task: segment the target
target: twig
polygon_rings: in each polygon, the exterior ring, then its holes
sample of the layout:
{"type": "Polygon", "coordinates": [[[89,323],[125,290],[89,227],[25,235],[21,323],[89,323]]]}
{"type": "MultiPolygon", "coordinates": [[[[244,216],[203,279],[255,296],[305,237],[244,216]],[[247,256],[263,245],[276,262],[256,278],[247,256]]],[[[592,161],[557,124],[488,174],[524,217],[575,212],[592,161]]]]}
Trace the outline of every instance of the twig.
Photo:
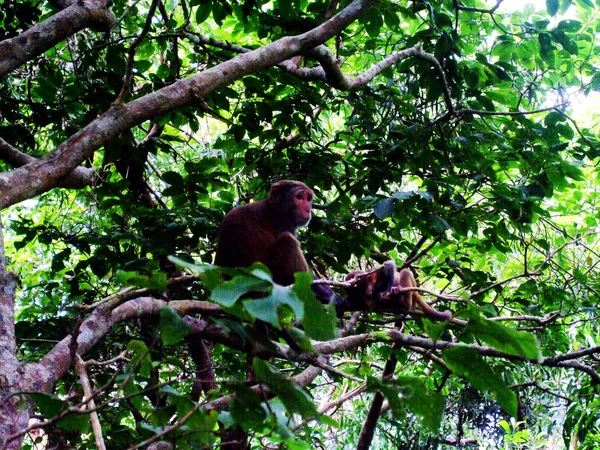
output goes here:
{"type": "Polygon", "coordinates": [[[122,89],[115,101],[118,104],[123,104],[126,97],[129,92],[133,76],[133,68],[135,60],[136,48],[142,41],[149,31],[156,8],[158,4],[158,0],[153,0],[147,13],[146,21],[144,27],[139,35],[131,45],[129,49],[127,65],[122,89]]]}
{"type": "Polygon", "coordinates": [[[88,375],[87,375],[84,362],[79,354],[77,354],[75,360],[75,366],[78,373],[83,390],[87,405],[91,410],[89,413],[95,440],[97,450],[106,450],[106,448],[102,433],[102,429],[96,409],[93,392],[92,391],[88,375]]]}

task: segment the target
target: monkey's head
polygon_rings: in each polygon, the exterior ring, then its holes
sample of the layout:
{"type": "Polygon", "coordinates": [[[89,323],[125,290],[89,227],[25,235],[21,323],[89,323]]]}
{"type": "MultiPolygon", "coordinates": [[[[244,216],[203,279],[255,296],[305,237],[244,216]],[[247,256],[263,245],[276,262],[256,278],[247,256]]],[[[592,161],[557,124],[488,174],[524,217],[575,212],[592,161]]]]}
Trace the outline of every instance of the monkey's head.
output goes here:
{"type": "Polygon", "coordinates": [[[312,205],[314,194],[312,190],[302,182],[287,180],[282,180],[272,185],[270,193],[267,200],[277,211],[289,217],[296,228],[304,226],[308,224],[311,218],[312,205]]]}

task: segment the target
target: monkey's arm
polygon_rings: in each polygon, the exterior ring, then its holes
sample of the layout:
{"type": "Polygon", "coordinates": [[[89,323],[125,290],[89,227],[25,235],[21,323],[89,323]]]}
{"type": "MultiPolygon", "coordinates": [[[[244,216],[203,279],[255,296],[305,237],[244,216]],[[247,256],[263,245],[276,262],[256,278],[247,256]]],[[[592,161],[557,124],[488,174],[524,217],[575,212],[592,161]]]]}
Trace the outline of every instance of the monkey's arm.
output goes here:
{"type": "Polygon", "coordinates": [[[440,321],[449,321],[452,317],[452,312],[447,310],[442,312],[432,307],[426,302],[425,302],[417,291],[402,292],[397,288],[418,287],[417,283],[412,272],[408,269],[402,269],[396,278],[395,285],[390,291],[390,298],[400,302],[402,307],[408,311],[412,309],[413,306],[418,306],[429,319],[440,321]]]}
{"type": "Polygon", "coordinates": [[[299,272],[309,272],[308,266],[301,249],[300,243],[292,233],[288,232],[284,232],[267,248],[261,260],[270,270],[276,283],[284,285],[289,285],[294,283],[294,273],[299,272]]]}

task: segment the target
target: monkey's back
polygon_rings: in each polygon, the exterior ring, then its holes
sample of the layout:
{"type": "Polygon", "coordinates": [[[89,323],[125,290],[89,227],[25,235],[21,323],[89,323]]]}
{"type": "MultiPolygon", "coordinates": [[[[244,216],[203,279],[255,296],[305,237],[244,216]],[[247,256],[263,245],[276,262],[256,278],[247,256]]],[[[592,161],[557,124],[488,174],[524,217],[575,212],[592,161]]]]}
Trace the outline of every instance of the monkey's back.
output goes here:
{"type": "Polygon", "coordinates": [[[276,233],[270,230],[265,225],[269,223],[265,210],[267,206],[264,201],[256,202],[236,207],[226,215],[220,227],[219,232],[215,264],[224,267],[247,267],[256,262],[260,261],[266,250],[276,239],[276,233]]]}

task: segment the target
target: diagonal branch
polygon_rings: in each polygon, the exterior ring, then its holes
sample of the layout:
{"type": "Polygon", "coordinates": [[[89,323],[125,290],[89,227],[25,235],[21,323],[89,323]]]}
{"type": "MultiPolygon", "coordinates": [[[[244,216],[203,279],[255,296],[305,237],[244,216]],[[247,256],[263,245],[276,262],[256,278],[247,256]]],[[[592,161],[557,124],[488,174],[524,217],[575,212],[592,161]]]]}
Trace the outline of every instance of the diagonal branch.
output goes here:
{"type": "Polygon", "coordinates": [[[0,78],[37,56],[43,53],[68,37],[86,28],[90,28],[100,31],[109,31],[116,23],[115,16],[109,8],[107,0],[86,0],[84,1],[72,1],[66,8],[42,22],[35,25],[18,36],[0,42],[0,78]]]}
{"type": "Polygon", "coordinates": [[[111,139],[135,126],[166,112],[177,110],[195,104],[206,95],[247,75],[271,67],[296,55],[302,54],[334,37],[365,12],[376,0],[355,0],[331,19],[302,35],[285,37],[250,52],[238,55],[231,59],[189,78],[184,79],[132,101],[126,105],[116,104],[84,128],[72,136],[43,158],[7,173],[0,174],[0,209],[38,195],[55,187],[61,179],[76,168],[85,158],[90,157],[103,145],[111,139]]]}
{"type": "MultiPolygon", "coordinates": [[[[94,169],[80,166],[73,170],[72,172],[59,182],[58,186],[63,188],[80,189],[85,187],[94,185],[96,181],[95,173],[94,169]]],[[[0,159],[15,168],[20,167],[33,162],[37,159],[18,150],[0,137],[0,159]]]]}

